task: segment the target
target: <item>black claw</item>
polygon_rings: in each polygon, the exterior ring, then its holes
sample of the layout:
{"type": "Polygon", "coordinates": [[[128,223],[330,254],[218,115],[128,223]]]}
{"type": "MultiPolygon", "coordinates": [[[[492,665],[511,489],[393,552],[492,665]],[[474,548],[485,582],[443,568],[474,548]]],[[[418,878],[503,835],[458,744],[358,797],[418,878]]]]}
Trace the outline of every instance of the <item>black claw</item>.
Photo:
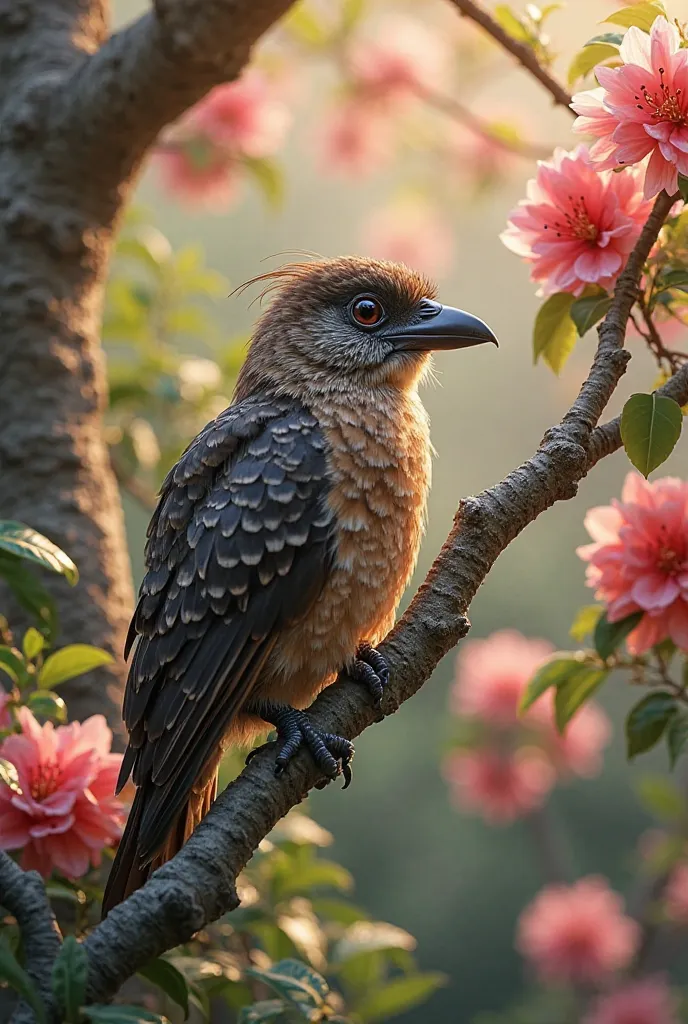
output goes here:
{"type": "MultiPolygon", "coordinates": [[[[277,727],[277,742],[281,744],[276,757],[275,774],[280,776],[297,752],[305,744],[325,777],[319,788],[336,778],[340,773],[346,782],[343,788],[347,788],[351,781],[352,775],[350,764],[354,754],[354,748],[350,741],[334,734],[319,732],[312,724],[304,712],[294,709],[287,705],[270,705],[263,706],[254,712],[277,727]]],[[[262,748],[258,747],[249,753],[246,763],[262,748]]]]}
{"type": "Polygon", "coordinates": [[[389,670],[385,658],[370,644],[364,643],[359,648],[354,662],[349,674],[351,678],[365,686],[372,696],[375,708],[380,706],[384,690],[389,681],[389,670]]]}

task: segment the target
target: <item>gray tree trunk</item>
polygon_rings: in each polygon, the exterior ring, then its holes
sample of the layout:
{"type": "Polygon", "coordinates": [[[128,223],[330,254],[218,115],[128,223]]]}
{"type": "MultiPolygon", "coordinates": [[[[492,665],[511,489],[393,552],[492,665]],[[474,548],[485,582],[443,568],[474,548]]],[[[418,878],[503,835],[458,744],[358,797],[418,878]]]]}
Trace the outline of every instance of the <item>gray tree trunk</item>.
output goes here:
{"type": "Polygon", "coordinates": [[[116,657],[115,666],[75,680],[62,689],[75,719],[101,712],[117,727],[125,672],[122,650],[133,598],[120,499],[101,430],[107,385],[99,336],[103,292],[114,231],[144,155],[162,127],[219,82],[234,77],[246,61],[253,41],[289,6],[288,0],[159,0],[150,13],[123,31],[110,36],[108,0],[0,0],[0,517],[21,520],[49,537],[67,551],[80,568],[81,580],[74,590],[57,577],[45,581],[57,603],[60,625],[59,643],[86,642],[105,648],[116,657]]]}

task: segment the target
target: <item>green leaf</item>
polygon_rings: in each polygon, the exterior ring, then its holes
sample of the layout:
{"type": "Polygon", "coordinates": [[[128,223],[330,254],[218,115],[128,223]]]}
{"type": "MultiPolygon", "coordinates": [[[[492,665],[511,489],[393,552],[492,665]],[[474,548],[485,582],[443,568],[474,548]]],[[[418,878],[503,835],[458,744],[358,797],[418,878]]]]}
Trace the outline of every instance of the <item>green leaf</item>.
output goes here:
{"type": "Polygon", "coordinates": [[[44,587],[40,582],[27,568],[20,558],[0,551],[0,577],[4,578],[18,603],[38,620],[44,633],[50,638],[56,632],[57,622],[54,603],[44,587]]]}
{"type": "Polygon", "coordinates": [[[67,723],[67,708],[64,700],[57,693],[47,690],[37,690],[30,693],[27,703],[32,712],[43,717],[62,724],[67,723]]]}
{"type": "Polygon", "coordinates": [[[626,638],[640,622],[644,614],[641,610],[613,623],[609,622],[605,613],[600,616],[594,631],[594,646],[600,657],[605,661],[613,655],[626,638]]]}
{"type": "Polygon", "coordinates": [[[174,1002],[183,1010],[185,1021],[189,1016],[189,986],[183,974],[171,963],[167,959],[157,958],[138,971],[138,974],[149,982],[158,987],[174,1002]]]}
{"type": "Polygon", "coordinates": [[[33,660],[38,656],[45,646],[45,638],[38,630],[33,627],[29,627],[24,636],[22,643],[22,648],[24,656],[27,660],[33,660]]]}
{"type": "Polygon", "coordinates": [[[684,202],[688,202],[688,177],[682,174],[678,174],[678,187],[682,198],[684,202]]]}
{"type": "Polygon", "coordinates": [[[41,688],[46,689],[53,688],[70,679],[90,671],[96,668],[113,662],[112,656],[102,649],[86,644],[72,644],[64,647],[49,656],[39,672],[38,679],[41,688]]]}
{"type": "Polygon", "coordinates": [[[580,652],[558,652],[542,664],[530,681],[523,694],[518,709],[519,714],[523,714],[551,687],[561,685],[581,671],[587,669],[584,659],[584,655],[580,652]]]}
{"type": "Polygon", "coordinates": [[[612,303],[612,298],[604,293],[590,296],[585,296],[575,300],[572,305],[570,311],[571,318],[575,324],[579,337],[583,337],[588,331],[606,315],[612,303]]]}
{"type": "Polygon", "coordinates": [[[508,34],[513,38],[521,42],[531,44],[531,39],[530,35],[519,18],[507,4],[498,4],[495,8],[493,12],[495,19],[508,34]]]}
{"type": "Polygon", "coordinates": [[[558,686],[555,698],[555,719],[558,731],[563,734],[567,724],[576,712],[600,687],[606,680],[609,674],[608,670],[596,668],[590,665],[580,666],[577,673],[558,686]]]}
{"type": "Polygon", "coordinates": [[[538,311],[534,325],[533,342],[534,361],[537,362],[541,356],[555,373],[559,374],[575,346],[577,335],[576,327],[571,318],[570,311],[574,298],[570,293],[560,292],[549,297],[538,311]]]}
{"type": "Polygon", "coordinates": [[[314,912],[323,922],[328,923],[332,922],[346,926],[361,920],[367,920],[369,916],[367,912],[359,907],[342,900],[323,898],[317,898],[312,900],[311,904],[314,912]]]}
{"type": "Polygon", "coordinates": [[[684,269],[672,269],[664,272],[659,276],[658,283],[662,290],[673,288],[680,290],[688,290],[688,270],[684,269]]]}
{"type": "Polygon", "coordinates": [[[0,520],[0,548],[12,554],[63,575],[71,585],[75,585],[78,579],[78,572],[74,563],[62,550],[41,534],[21,523],[14,521],[0,520]]]}
{"type": "Polygon", "coordinates": [[[81,1013],[95,1024],[168,1024],[166,1017],[156,1014],[137,1006],[121,1004],[117,1005],[105,1004],[82,1005],[81,1013]]]}
{"type": "Polygon", "coordinates": [[[16,684],[25,679],[27,674],[25,664],[20,652],[15,649],[4,645],[0,645],[0,671],[2,671],[16,684]]]}
{"type": "Polygon", "coordinates": [[[305,1007],[318,1008],[322,1006],[329,992],[329,988],[325,978],[298,960],[284,959],[265,970],[255,967],[246,968],[244,974],[258,979],[274,991],[279,997],[298,1009],[305,1007]]]}
{"type": "Polygon", "coordinates": [[[353,887],[353,879],[350,873],[342,866],[334,862],[322,859],[318,859],[306,864],[290,867],[289,873],[283,878],[279,879],[277,886],[280,898],[298,893],[308,892],[314,888],[329,887],[344,891],[350,891],[353,887]]]}
{"type": "Polygon", "coordinates": [[[657,16],[666,16],[666,12],[662,3],[657,0],[648,0],[648,1],[625,7],[604,18],[603,21],[626,27],[635,26],[648,33],[657,16]]]}
{"type": "Polygon", "coordinates": [[[410,933],[394,925],[384,922],[377,922],[361,920],[352,924],[336,944],[331,955],[332,964],[339,964],[344,963],[354,956],[393,949],[400,949],[410,951],[416,949],[416,940],[410,933]]]}
{"type": "Polygon", "coordinates": [[[660,740],[671,720],[678,710],[678,706],[676,700],[672,694],[664,691],[649,693],[637,703],[631,710],[626,720],[627,755],[629,759],[650,749],[660,740]]]}
{"type": "Polygon", "coordinates": [[[610,43],[618,48],[623,41],[624,33],[607,32],[596,35],[586,42],[585,46],[588,46],[599,43],[610,43]]]}
{"type": "Polygon", "coordinates": [[[172,254],[170,242],[162,232],[152,225],[143,225],[138,227],[135,236],[123,236],[119,238],[116,248],[116,256],[132,258],[156,274],[169,260],[172,254]]]}
{"type": "Polygon", "coordinates": [[[343,0],[341,8],[341,27],[344,32],[348,32],[359,23],[365,11],[365,0],[343,0]]]}
{"type": "Polygon", "coordinates": [[[283,21],[283,25],[295,36],[298,41],[310,47],[319,48],[329,43],[329,33],[312,10],[302,4],[297,4],[283,21]]]}
{"type": "Polygon", "coordinates": [[[0,783],[8,786],[11,791],[19,795],[22,793],[17,770],[13,763],[4,758],[0,757],[0,783]]]}
{"type": "Polygon", "coordinates": [[[569,633],[572,638],[581,643],[590,635],[592,634],[604,610],[601,605],[586,605],[579,609],[570,628],[569,633]]]}
{"type": "Polygon", "coordinates": [[[567,77],[569,86],[584,77],[595,67],[611,57],[619,57],[618,47],[609,43],[592,43],[588,43],[575,55],[569,67],[567,77]]]}
{"type": "Polygon", "coordinates": [[[680,407],[674,400],[654,393],[650,394],[634,394],[626,401],[621,418],[621,435],[625,450],[631,462],[646,478],[669,457],[680,437],[683,417],[680,407]]]}
{"type": "Polygon", "coordinates": [[[298,845],[313,845],[321,848],[331,845],[333,841],[333,835],[305,814],[297,811],[292,811],[272,829],[267,838],[272,842],[279,844],[285,842],[292,842],[298,845]]]}
{"type": "Polygon", "coordinates": [[[6,981],[26,1002],[33,1010],[39,1024],[45,1024],[46,1020],[45,1008],[33,982],[17,961],[5,937],[0,934],[0,980],[6,981]]]}
{"type": "Polygon", "coordinates": [[[63,1013],[67,1024],[79,1024],[80,1016],[80,1008],[86,1000],[86,991],[88,972],[88,956],[83,946],[72,936],[67,936],[62,944],[52,969],[52,988],[57,1002],[63,1013]]]}
{"type": "Polygon", "coordinates": [[[424,972],[394,979],[362,999],[356,1006],[356,1013],[368,1024],[395,1016],[424,1002],[436,991],[448,982],[446,976],[437,972],[424,972]]]}
{"type": "Polygon", "coordinates": [[[688,741],[688,712],[683,711],[671,717],[667,731],[667,742],[669,754],[670,765],[673,770],[688,741]]]}
{"type": "Polygon", "coordinates": [[[241,1009],[238,1019],[238,1024],[263,1024],[268,1021],[273,1021],[287,1013],[288,1009],[287,1005],[281,1000],[268,1000],[254,1003],[250,1006],[246,1006],[241,1009]]]}
{"type": "Polygon", "coordinates": [[[679,819],[684,815],[686,808],[685,802],[676,786],[666,776],[656,775],[642,778],[637,787],[638,796],[643,806],[652,814],[662,819],[675,820],[679,819]]]}
{"type": "Polygon", "coordinates": [[[243,162],[248,171],[261,190],[268,203],[274,210],[282,205],[284,194],[284,185],[281,167],[276,161],[266,158],[244,157],[243,162]]]}

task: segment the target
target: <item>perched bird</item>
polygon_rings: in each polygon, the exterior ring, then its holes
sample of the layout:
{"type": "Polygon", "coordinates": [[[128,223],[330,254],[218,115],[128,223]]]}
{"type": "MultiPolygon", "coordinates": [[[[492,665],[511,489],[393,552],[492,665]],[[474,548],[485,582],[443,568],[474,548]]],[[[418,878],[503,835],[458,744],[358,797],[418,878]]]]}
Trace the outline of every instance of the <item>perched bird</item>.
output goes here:
{"type": "Polygon", "coordinates": [[[275,297],[257,324],[231,405],[203,429],[167,476],[148,531],[145,576],[128,637],[127,654],[136,641],[122,709],[130,737],[117,786],[123,787],[131,772],[137,791],[105,892],[104,913],[144,882],[150,872],[175,854],[210,807],[216,793],[218,763],[228,743],[247,744],[271,724],[277,729],[276,771],[280,772],[304,743],[326,777],[349,776],[353,745],[345,738],[317,732],[303,711],[343,667],[379,701],[389,673],[375,646],[393,625],[396,608],[414,567],[423,533],[431,457],[427,415],[416,391],[433,349],[453,349],[497,341],[487,326],[473,315],[436,302],[434,285],[405,266],[352,257],[289,265],[264,276],[275,297]]]}

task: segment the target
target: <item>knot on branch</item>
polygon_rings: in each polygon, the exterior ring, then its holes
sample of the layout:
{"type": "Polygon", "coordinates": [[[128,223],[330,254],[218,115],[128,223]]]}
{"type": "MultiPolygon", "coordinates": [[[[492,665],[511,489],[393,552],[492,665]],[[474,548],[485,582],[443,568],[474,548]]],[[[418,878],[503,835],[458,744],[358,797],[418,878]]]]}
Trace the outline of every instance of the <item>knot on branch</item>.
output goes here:
{"type": "Polygon", "coordinates": [[[454,523],[456,528],[461,528],[478,529],[486,524],[488,516],[487,512],[479,498],[471,495],[460,500],[459,506],[454,518],[454,523]]]}

